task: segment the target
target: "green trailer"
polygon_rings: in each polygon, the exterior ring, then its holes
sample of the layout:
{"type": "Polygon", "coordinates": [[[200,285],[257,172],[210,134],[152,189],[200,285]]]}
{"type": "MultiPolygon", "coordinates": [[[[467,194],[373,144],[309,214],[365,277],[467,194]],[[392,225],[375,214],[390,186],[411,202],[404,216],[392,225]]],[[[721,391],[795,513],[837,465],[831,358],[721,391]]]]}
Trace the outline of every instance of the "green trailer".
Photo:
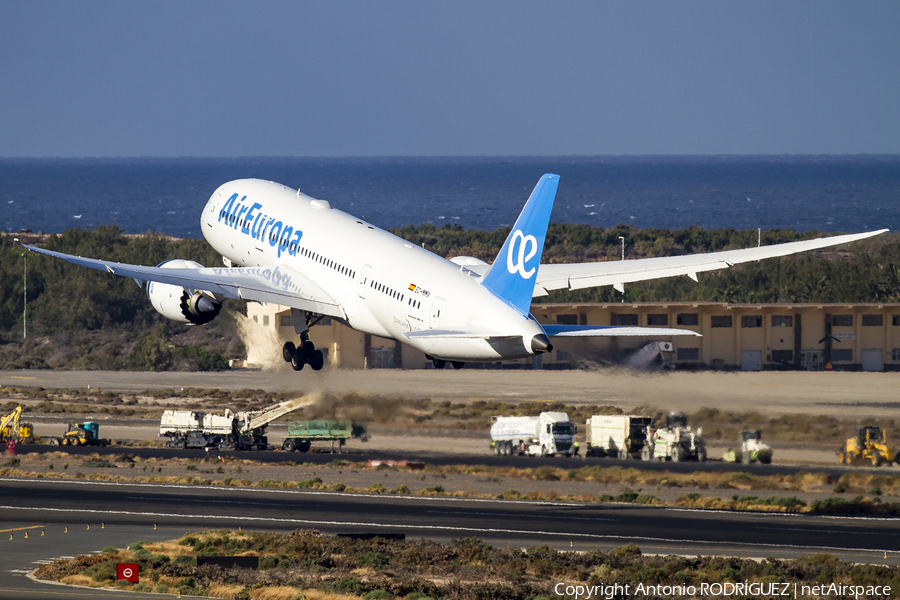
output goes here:
{"type": "Polygon", "coordinates": [[[288,433],[283,438],[282,449],[287,452],[299,451],[306,452],[310,450],[312,442],[331,442],[331,451],[335,452],[335,441],[338,445],[338,453],[340,453],[347,440],[358,438],[366,442],[367,436],[367,430],[366,425],[345,421],[311,420],[309,421],[293,421],[288,423],[288,433]]]}

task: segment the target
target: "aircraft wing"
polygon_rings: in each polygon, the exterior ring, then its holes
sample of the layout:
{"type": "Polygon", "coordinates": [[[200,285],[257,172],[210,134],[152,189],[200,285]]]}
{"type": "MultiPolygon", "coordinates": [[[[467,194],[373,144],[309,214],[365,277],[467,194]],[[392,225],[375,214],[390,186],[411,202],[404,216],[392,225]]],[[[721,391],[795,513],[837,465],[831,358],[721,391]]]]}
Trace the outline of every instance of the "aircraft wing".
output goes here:
{"type": "Polygon", "coordinates": [[[698,333],[690,330],[669,328],[626,326],[561,325],[541,325],[549,337],[602,337],[625,336],[638,336],[642,337],[655,336],[702,336],[698,333]]]}
{"type": "Polygon", "coordinates": [[[566,264],[541,264],[538,272],[534,296],[544,296],[549,290],[562,289],[570,290],[609,285],[623,292],[625,283],[682,275],[686,275],[696,281],[697,273],[727,268],[741,263],[781,256],[853,242],[884,233],[887,229],[877,231],[836,236],[750,248],[698,254],[629,260],[566,264]]]}
{"type": "Polygon", "coordinates": [[[269,302],[333,317],[347,318],[337,301],[309,278],[286,266],[269,267],[217,268],[166,268],[143,266],[79,257],[27,245],[22,245],[31,251],[59,258],[78,265],[135,279],[140,286],[145,281],[153,281],[196,290],[202,290],[228,298],[265,302],[269,302]]]}

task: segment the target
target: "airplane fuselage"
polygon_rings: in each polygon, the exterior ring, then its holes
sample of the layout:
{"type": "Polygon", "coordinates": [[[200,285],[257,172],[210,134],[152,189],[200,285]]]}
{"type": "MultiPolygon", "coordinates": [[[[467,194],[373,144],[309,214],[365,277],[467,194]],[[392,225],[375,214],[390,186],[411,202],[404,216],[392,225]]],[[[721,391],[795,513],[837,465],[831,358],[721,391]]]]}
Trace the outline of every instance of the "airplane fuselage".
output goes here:
{"type": "Polygon", "coordinates": [[[528,357],[537,353],[531,341],[544,332],[532,317],[508,305],[481,285],[479,275],[346,213],[281,184],[252,179],[227,182],[214,192],[200,216],[202,233],[212,247],[235,266],[276,268],[280,266],[300,273],[338,301],[345,323],[361,332],[402,341],[435,358],[446,360],[498,360],[528,357]],[[497,337],[404,337],[408,332],[461,328],[498,332],[497,337]]]}

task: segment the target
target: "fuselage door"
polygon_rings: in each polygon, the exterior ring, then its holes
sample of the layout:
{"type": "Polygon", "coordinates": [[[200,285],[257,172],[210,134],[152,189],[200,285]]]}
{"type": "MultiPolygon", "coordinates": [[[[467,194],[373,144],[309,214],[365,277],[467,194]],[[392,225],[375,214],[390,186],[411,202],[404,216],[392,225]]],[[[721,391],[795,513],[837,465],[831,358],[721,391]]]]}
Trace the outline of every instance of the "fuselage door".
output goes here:
{"type": "Polygon", "coordinates": [[[358,284],[358,296],[363,299],[367,298],[366,297],[366,290],[369,284],[369,281],[371,277],[372,268],[371,265],[365,265],[361,270],[359,275],[358,284]]]}
{"type": "Polygon", "coordinates": [[[430,327],[433,329],[437,329],[440,327],[441,317],[442,308],[444,303],[444,298],[436,297],[433,303],[432,308],[430,323],[430,327]]]}

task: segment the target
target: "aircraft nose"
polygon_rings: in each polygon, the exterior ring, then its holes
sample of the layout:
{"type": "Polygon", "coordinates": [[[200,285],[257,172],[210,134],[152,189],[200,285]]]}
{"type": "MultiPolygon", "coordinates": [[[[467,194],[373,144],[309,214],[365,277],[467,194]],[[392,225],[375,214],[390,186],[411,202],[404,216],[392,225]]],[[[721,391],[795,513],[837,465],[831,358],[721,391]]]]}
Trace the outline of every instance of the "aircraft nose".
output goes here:
{"type": "Polygon", "coordinates": [[[533,337],[531,341],[531,348],[533,353],[547,353],[552,351],[553,347],[547,335],[545,334],[538,334],[533,337]]]}

